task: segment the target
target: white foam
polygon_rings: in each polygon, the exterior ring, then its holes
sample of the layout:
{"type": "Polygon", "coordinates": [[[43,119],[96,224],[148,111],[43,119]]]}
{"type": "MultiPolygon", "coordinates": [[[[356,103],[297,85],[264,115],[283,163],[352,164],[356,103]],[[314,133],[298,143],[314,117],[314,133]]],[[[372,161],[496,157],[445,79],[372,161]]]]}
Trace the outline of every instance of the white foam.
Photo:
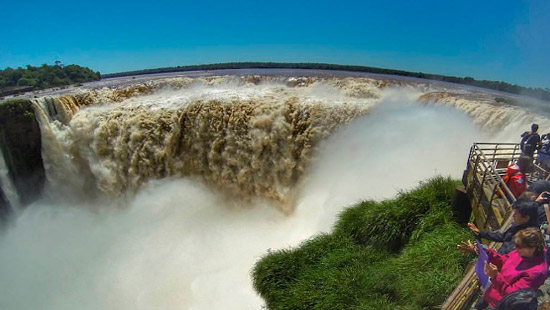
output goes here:
{"type": "Polygon", "coordinates": [[[448,107],[420,106],[407,101],[411,93],[394,92],[388,95],[373,113],[354,122],[327,141],[317,163],[306,177],[295,214],[286,217],[269,205],[238,206],[221,198],[200,184],[184,179],[178,179],[149,182],[125,209],[95,208],[38,203],[26,209],[0,239],[0,309],[229,309],[260,309],[262,302],[253,290],[249,273],[254,263],[270,249],[277,249],[296,245],[301,241],[321,231],[329,231],[337,213],[345,206],[361,199],[393,197],[397,190],[414,186],[421,180],[439,173],[459,177],[465,164],[468,147],[479,135],[477,128],[464,114],[448,107]]]}

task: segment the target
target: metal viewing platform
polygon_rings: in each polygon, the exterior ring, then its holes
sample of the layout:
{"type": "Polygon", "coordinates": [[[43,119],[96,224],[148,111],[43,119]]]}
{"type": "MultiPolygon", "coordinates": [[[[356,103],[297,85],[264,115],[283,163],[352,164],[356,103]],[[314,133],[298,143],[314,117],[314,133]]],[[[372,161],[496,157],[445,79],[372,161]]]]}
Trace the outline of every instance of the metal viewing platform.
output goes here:
{"type": "MultiPolygon", "coordinates": [[[[508,166],[519,158],[521,153],[518,143],[474,143],[470,150],[466,168],[463,175],[463,187],[457,188],[457,197],[462,196],[464,200],[462,204],[469,204],[477,226],[482,230],[497,231],[505,231],[512,223],[512,204],[516,199],[510,190],[502,180],[508,166]]],[[[442,305],[443,310],[460,310],[469,309],[474,299],[478,294],[479,283],[472,264],[466,270],[463,279],[442,305]]],[[[534,170],[526,175],[528,183],[541,179],[547,179],[550,174],[535,162],[534,170]]],[[[493,248],[498,248],[500,243],[493,242],[488,245],[493,248]]]]}

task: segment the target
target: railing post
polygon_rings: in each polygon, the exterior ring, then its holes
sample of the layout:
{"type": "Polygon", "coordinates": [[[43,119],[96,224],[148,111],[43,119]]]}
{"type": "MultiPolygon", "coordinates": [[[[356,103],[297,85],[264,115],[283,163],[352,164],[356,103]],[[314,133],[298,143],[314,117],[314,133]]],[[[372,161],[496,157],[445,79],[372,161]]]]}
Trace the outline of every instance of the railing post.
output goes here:
{"type": "Polygon", "coordinates": [[[480,159],[480,155],[478,154],[477,153],[475,163],[473,169],[474,167],[474,173],[477,174],[477,171],[480,159]]]}
{"type": "MultiPolygon", "coordinates": [[[[479,208],[483,208],[482,203],[482,199],[485,194],[484,187],[488,169],[489,168],[485,167],[482,180],[480,184],[479,192],[478,207],[479,208]]],[[[484,220],[484,225],[482,226],[486,227],[489,219],[490,214],[487,213],[489,212],[483,212],[486,214],[486,218],[484,220]]]]}

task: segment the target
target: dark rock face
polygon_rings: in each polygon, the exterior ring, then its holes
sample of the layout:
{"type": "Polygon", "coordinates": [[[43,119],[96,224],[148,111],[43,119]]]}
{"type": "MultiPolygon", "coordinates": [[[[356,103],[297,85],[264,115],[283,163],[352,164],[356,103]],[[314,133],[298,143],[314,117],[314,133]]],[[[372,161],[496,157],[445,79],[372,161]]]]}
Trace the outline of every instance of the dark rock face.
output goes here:
{"type": "Polygon", "coordinates": [[[10,210],[10,205],[1,189],[0,190],[0,221],[3,220],[7,219],[7,218],[9,215],[11,208],[10,210]]]}
{"type": "MultiPolygon", "coordinates": [[[[9,173],[19,196],[20,201],[22,205],[26,205],[34,201],[40,197],[45,180],[45,173],[42,160],[41,151],[41,135],[39,127],[34,115],[31,102],[27,100],[12,100],[4,102],[0,106],[0,143],[9,173]]],[[[6,207],[7,201],[3,192],[0,201],[0,213],[9,211],[9,206],[6,207]]]]}

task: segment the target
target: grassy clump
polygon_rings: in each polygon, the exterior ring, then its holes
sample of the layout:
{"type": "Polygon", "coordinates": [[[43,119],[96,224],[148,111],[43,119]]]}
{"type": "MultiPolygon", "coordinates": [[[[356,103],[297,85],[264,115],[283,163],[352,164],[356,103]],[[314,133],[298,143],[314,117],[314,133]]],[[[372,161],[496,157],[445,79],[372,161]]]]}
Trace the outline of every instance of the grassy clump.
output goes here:
{"type": "Polygon", "coordinates": [[[455,245],[471,237],[469,232],[453,223],[447,223],[422,236],[419,240],[406,246],[401,254],[392,259],[391,265],[398,275],[396,285],[398,298],[416,306],[419,309],[434,306],[442,302],[461,279],[464,268],[471,258],[456,250],[455,245]]]}
{"type": "Polygon", "coordinates": [[[333,233],[320,235],[303,243],[295,249],[286,249],[269,253],[257,263],[253,271],[254,287],[264,299],[268,309],[429,309],[441,303],[459,281],[468,258],[454,249],[456,243],[469,237],[469,233],[452,222],[450,215],[450,204],[457,182],[447,178],[437,177],[423,184],[418,188],[407,193],[400,193],[396,199],[381,202],[367,201],[347,209],[340,216],[333,233]]]}
{"type": "Polygon", "coordinates": [[[363,202],[342,212],[338,221],[335,226],[335,234],[343,234],[349,236],[358,244],[396,252],[400,250],[408,241],[411,236],[416,239],[421,232],[429,231],[439,224],[448,221],[450,213],[448,207],[451,202],[457,182],[439,177],[433,179],[408,193],[401,193],[397,198],[380,202],[370,201],[363,202]],[[431,209],[431,213],[427,214],[431,209]]]}
{"type": "Polygon", "coordinates": [[[292,250],[286,249],[270,253],[255,265],[255,278],[254,285],[256,290],[265,293],[267,299],[276,299],[278,293],[287,289],[289,285],[293,283],[307,266],[313,266],[318,265],[323,258],[334,249],[341,249],[350,252],[356,247],[349,239],[331,235],[322,234],[301,244],[301,247],[292,250]]]}

